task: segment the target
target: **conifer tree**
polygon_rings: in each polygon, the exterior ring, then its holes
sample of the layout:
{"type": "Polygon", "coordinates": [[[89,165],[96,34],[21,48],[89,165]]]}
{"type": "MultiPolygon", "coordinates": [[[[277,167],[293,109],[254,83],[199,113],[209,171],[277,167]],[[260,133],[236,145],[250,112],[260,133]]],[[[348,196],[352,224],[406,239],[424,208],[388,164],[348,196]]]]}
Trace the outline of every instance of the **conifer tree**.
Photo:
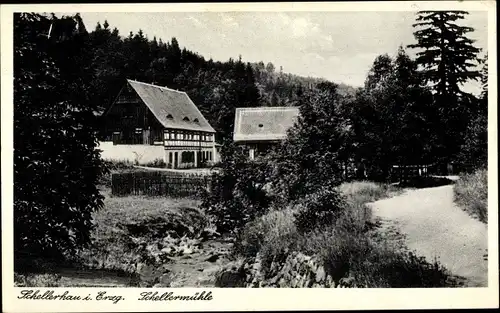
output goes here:
{"type": "Polygon", "coordinates": [[[480,50],[473,45],[474,41],[466,36],[475,29],[470,27],[459,25],[459,21],[463,20],[468,13],[464,11],[422,11],[417,14],[417,22],[413,26],[418,29],[413,33],[418,43],[408,46],[412,48],[422,49],[417,54],[417,62],[421,67],[424,81],[432,86],[435,93],[435,104],[440,110],[441,128],[437,129],[438,147],[436,158],[443,163],[452,160],[456,155],[463,140],[465,129],[468,123],[471,112],[471,95],[467,94],[461,90],[461,86],[469,80],[476,80],[480,77],[476,68],[477,55],[480,50]]]}
{"type": "Polygon", "coordinates": [[[472,79],[477,79],[481,76],[475,68],[478,54],[480,50],[473,45],[474,40],[467,38],[466,34],[475,30],[473,28],[459,25],[457,21],[464,19],[468,12],[462,11],[422,11],[417,14],[417,22],[412,26],[419,28],[414,33],[417,44],[409,45],[409,47],[423,49],[423,51],[418,52],[416,61],[423,66],[423,74],[426,81],[434,84],[435,90],[438,95],[455,95],[461,93],[460,85],[472,79]]]}

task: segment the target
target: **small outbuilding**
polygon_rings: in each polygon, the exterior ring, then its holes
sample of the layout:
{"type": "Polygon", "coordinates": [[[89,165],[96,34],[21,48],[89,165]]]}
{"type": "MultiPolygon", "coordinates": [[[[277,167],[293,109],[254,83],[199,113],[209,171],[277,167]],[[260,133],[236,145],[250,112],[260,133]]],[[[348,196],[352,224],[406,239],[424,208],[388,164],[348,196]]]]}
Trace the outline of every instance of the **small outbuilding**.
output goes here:
{"type": "Polygon", "coordinates": [[[233,139],[235,143],[243,145],[247,151],[250,159],[254,159],[258,156],[267,153],[271,147],[276,145],[281,141],[286,138],[288,129],[292,127],[296,121],[299,113],[298,107],[253,107],[251,108],[237,108],[235,116],[234,131],[233,139]]]}

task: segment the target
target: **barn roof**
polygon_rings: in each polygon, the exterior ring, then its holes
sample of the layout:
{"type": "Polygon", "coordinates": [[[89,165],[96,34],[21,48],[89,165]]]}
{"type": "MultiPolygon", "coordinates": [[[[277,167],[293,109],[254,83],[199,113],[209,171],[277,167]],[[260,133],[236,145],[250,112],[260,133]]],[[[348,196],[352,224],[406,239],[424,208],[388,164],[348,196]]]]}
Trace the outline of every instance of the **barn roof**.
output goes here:
{"type": "Polygon", "coordinates": [[[138,95],[151,111],[158,120],[165,128],[180,129],[209,132],[215,133],[215,131],[186,93],[168,88],[127,79],[128,84],[133,88],[138,95]]]}
{"type": "Polygon", "coordinates": [[[257,107],[253,108],[237,108],[235,118],[234,135],[233,137],[234,141],[271,141],[285,139],[287,130],[294,124],[299,113],[298,107],[257,107]]]}

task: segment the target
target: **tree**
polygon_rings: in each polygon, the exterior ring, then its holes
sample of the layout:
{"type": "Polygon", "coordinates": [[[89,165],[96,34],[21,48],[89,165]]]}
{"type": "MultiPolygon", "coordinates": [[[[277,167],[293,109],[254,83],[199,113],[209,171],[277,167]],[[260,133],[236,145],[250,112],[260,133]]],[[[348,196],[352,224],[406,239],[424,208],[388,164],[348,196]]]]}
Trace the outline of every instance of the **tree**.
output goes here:
{"type": "Polygon", "coordinates": [[[432,95],[428,87],[422,86],[422,82],[421,77],[417,70],[417,65],[415,61],[412,61],[401,46],[394,61],[394,67],[395,71],[393,89],[393,103],[392,110],[388,112],[389,118],[393,123],[394,132],[392,132],[391,144],[394,148],[392,153],[396,154],[395,161],[399,164],[406,165],[429,164],[431,161],[431,157],[434,140],[434,134],[433,129],[439,127],[439,123],[437,119],[437,111],[432,102],[432,95]]]}
{"type": "Polygon", "coordinates": [[[433,128],[438,126],[436,119],[436,111],[432,105],[432,96],[427,87],[422,86],[421,77],[417,70],[417,65],[406,53],[401,46],[395,58],[391,58],[387,55],[378,56],[375,60],[365,82],[365,88],[358,92],[355,98],[348,100],[348,106],[344,109],[352,124],[354,135],[352,146],[352,153],[357,163],[366,167],[368,176],[372,179],[384,180],[388,178],[391,166],[396,164],[403,165],[425,164],[429,162],[430,151],[433,143],[433,128]]]}
{"type": "Polygon", "coordinates": [[[275,67],[273,63],[269,62],[268,62],[266,66],[266,71],[269,73],[274,73],[275,67]]]}
{"type": "Polygon", "coordinates": [[[465,18],[468,12],[462,11],[422,11],[417,13],[417,22],[412,26],[424,28],[415,31],[414,35],[418,43],[408,46],[425,50],[418,52],[416,61],[424,67],[423,74],[426,81],[435,84],[435,90],[438,95],[448,95],[461,93],[460,85],[471,79],[476,79],[480,76],[478,71],[474,69],[477,56],[480,50],[473,46],[474,41],[466,37],[466,34],[473,31],[473,28],[459,25],[456,22],[465,18]]]}
{"type": "Polygon", "coordinates": [[[30,255],[29,261],[37,257],[63,258],[90,243],[90,232],[93,226],[91,213],[103,206],[103,198],[97,187],[98,180],[105,170],[97,150],[95,104],[91,99],[88,82],[92,81],[91,59],[88,34],[79,15],[57,19],[37,14],[21,13],[14,16],[14,208],[14,241],[15,257],[22,259],[26,253],[30,255]],[[51,37],[46,36],[51,27],[51,37]]]}
{"type": "Polygon", "coordinates": [[[221,152],[221,170],[212,176],[211,188],[203,198],[201,206],[207,214],[211,215],[219,233],[237,233],[243,226],[257,217],[265,213],[269,207],[272,199],[268,194],[265,187],[268,180],[269,164],[265,162],[249,162],[247,157],[242,148],[237,146],[230,137],[223,140],[221,152]]]}
{"type": "Polygon", "coordinates": [[[482,89],[480,98],[476,101],[478,106],[476,115],[471,118],[466,130],[465,135],[464,142],[461,147],[460,153],[458,158],[461,163],[466,164],[467,170],[475,170],[475,169],[487,166],[488,144],[488,56],[486,55],[481,61],[482,65],[481,76],[482,89]]]}
{"type": "Polygon", "coordinates": [[[435,101],[440,110],[440,118],[442,123],[441,132],[438,136],[440,140],[440,150],[437,157],[447,162],[457,153],[471,112],[469,95],[463,92],[460,88],[462,84],[472,79],[477,80],[480,74],[475,68],[477,55],[480,50],[473,45],[474,41],[465,36],[474,30],[473,28],[459,25],[457,22],[464,19],[468,12],[462,11],[422,11],[417,13],[417,22],[413,26],[418,29],[413,33],[418,43],[408,47],[422,49],[417,54],[417,63],[421,65],[424,81],[430,84],[435,92],[435,101]]]}
{"type": "Polygon", "coordinates": [[[336,185],[342,180],[341,163],[347,158],[345,147],[349,137],[350,127],[339,111],[339,97],[336,91],[336,86],[332,84],[322,86],[316,90],[305,92],[298,104],[300,113],[296,123],[289,131],[286,139],[272,157],[276,165],[273,175],[273,186],[278,194],[282,194],[285,199],[296,200],[306,195],[313,193],[321,186],[328,184],[336,185]]]}

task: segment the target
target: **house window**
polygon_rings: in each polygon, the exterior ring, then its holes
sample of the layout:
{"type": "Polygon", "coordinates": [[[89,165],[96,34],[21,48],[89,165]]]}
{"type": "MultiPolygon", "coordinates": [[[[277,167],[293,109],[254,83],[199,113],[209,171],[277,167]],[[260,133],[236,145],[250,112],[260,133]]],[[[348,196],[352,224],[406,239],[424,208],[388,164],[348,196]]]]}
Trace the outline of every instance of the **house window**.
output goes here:
{"type": "Polygon", "coordinates": [[[198,123],[199,123],[198,117],[197,119],[196,117],[193,121],[193,122],[198,123]]]}
{"type": "Polygon", "coordinates": [[[185,117],[184,116],[183,121],[189,122],[191,120],[187,117],[185,117]]]}
{"type": "Polygon", "coordinates": [[[168,118],[166,119],[173,120],[173,116],[170,114],[169,114],[165,117],[168,118]]]}
{"type": "Polygon", "coordinates": [[[209,152],[209,160],[212,161],[212,152],[209,152]]]}

